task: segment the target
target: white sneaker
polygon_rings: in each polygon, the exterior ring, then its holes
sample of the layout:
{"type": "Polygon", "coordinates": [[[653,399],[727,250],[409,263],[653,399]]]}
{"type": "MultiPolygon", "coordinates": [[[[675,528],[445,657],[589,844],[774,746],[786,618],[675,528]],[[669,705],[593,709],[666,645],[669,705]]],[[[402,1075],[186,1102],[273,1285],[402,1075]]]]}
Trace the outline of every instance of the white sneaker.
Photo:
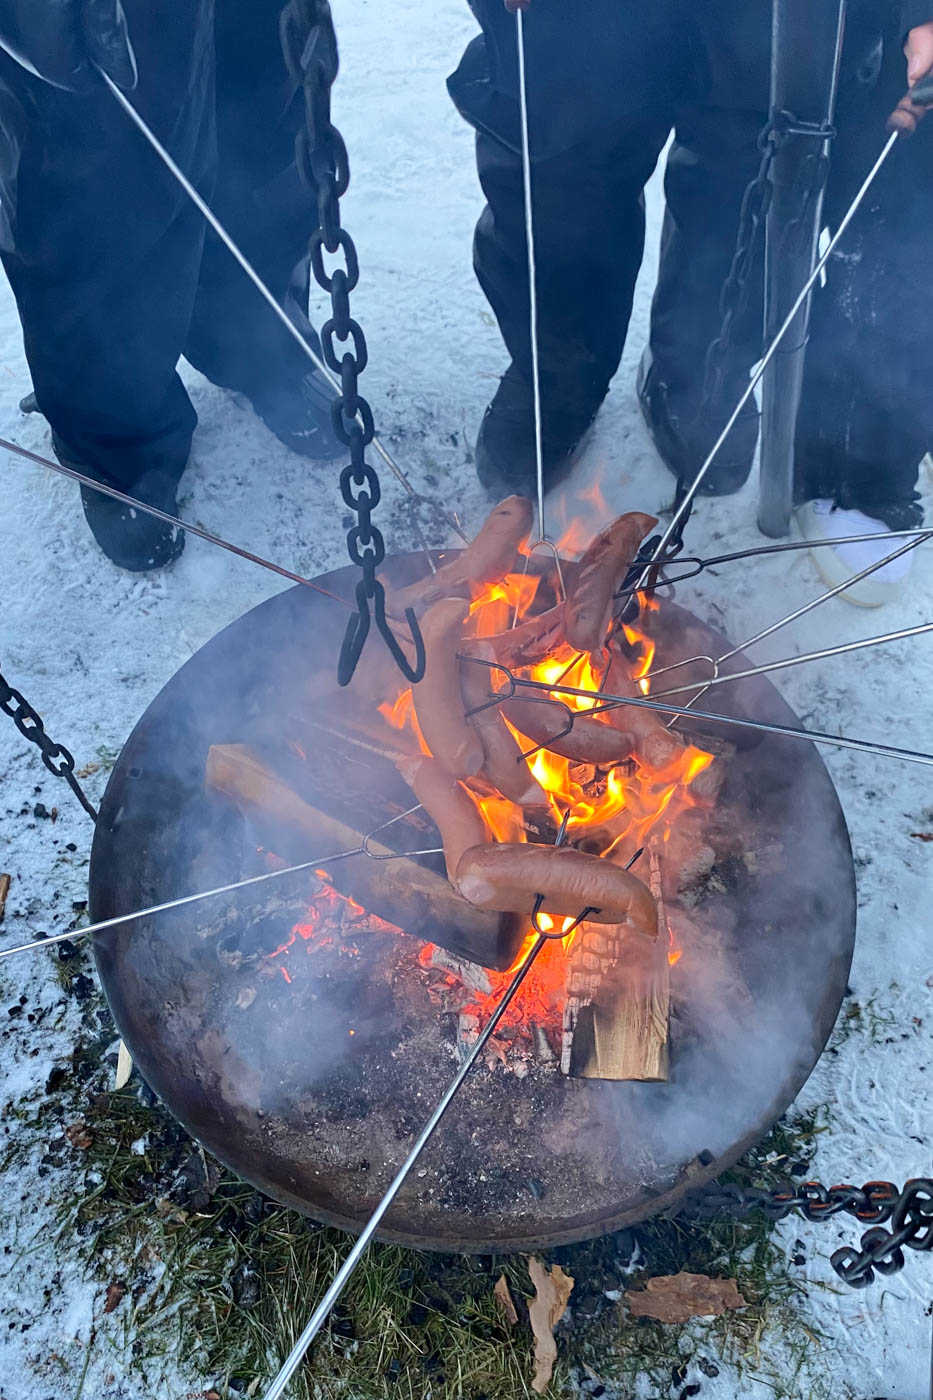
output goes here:
{"type": "MultiPolygon", "coordinates": [[[[859,534],[882,534],[889,529],[884,523],[859,511],[836,508],[831,501],[820,499],[804,503],[796,510],[796,520],[802,538],[812,541],[829,541],[859,534]]],[[[889,539],[835,545],[825,544],[810,551],[820,575],[832,588],[838,586],[894,551],[907,540],[889,539]]],[[[914,555],[911,551],[840,592],[840,596],[853,604],[865,607],[879,607],[900,595],[912,567],[914,555]]]]}

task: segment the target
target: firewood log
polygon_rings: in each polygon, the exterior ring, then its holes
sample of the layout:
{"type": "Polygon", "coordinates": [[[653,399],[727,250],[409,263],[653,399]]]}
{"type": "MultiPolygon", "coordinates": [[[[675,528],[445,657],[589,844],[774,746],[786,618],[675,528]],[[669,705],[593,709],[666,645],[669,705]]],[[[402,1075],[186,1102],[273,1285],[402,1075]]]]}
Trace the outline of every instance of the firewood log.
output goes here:
{"type": "MultiPolygon", "coordinates": [[[[369,912],[418,937],[443,946],[456,955],[498,970],[508,969],[518,953],[527,923],[516,916],[481,910],[462,898],[446,879],[415,859],[374,860],[361,855],[323,864],[337,889],[359,901],[369,912]]],[[[360,848],[364,835],[304,800],[255,753],[244,745],[214,745],[209,750],[206,769],[206,786],[230,798],[251,822],[253,834],[265,847],[292,863],[360,848]]],[[[393,855],[389,847],[375,840],[370,843],[374,856],[393,855]]]]}

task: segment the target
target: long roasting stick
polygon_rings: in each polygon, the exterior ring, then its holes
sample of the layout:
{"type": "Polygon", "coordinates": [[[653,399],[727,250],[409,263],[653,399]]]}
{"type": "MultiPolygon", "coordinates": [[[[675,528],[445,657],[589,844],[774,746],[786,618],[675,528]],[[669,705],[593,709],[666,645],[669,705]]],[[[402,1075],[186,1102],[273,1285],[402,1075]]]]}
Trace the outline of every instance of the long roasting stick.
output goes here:
{"type": "MultiPolygon", "coordinates": [[[[761,630],[743,642],[729,649],[713,661],[713,678],[706,682],[699,682],[677,689],[670,689],[655,693],[662,696],[682,693],[690,689],[696,689],[697,694],[687,703],[688,708],[694,706],[708,691],[711,685],[723,678],[719,669],[724,662],[736,656],[758,642],[770,636],[858,582],[915,548],[931,536],[933,532],[927,532],[911,539],[901,547],[761,630]]],[[[685,663],[675,663],[646,674],[643,679],[652,679],[661,674],[672,672],[685,663]]],[[[669,723],[668,728],[672,728],[678,721],[676,715],[669,723]]],[[[733,679],[737,673],[730,673],[733,679]]]]}
{"type": "MultiPolygon", "coordinates": [[[[510,674],[511,683],[517,689],[530,689],[579,697],[597,702],[592,709],[593,714],[622,705],[648,709],[665,714],[712,721],[785,737],[872,753],[880,756],[933,766],[933,754],[887,745],[850,737],[797,728],[781,724],[678,706],[664,700],[631,697],[515,677],[510,674]]],[[[497,665],[496,670],[501,672],[508,669],[497,665]]]]}
{"type": "Polygon", "coordinates": [[[365,1226],[266,1393],[263,1400],[279,1400],[305,1355],[345,1288],[380,1224],[440,1123],[471,1069],[484,1049],[548,938],[540,933],[457,1073],[447,1088],[415,1142],[408,1156],[399,1168],[389,1187],[365,1226]]]}
{"type": "MultiPolygon", "coordinates": [[[[341,388],[340,378],[333,373],[291,319],[216,215],[124,93],[102,69],[97,70],[116,100],[234,258],[291,337],[295,340],[307,357],[337,390],[341,388]]],[[[396,478],[412,498],[418,496],[407,477],[378,438],[374,437],[371,443],[396,478]]],[[[456,519],[437,506],[440,514],[462,539],[467,538],[456,519]]]]}
{"type": "Polygon", "coordinates": [[[275,573],[295,583],[305,586],[350,608],[352,603],[309,579],[195,525],[136,499],[58,462],[42,456],[11,441],[0,438],[0,448],[29,461],[73,480],[96,491],[219,547],[275,573]]]}
{"type": "Polygon", "coordinates": [[[704,691],[714,686],[829,657],[867,649],[881,644],[933,632],[933,622],[913,626],[877,636],[774,661],[741,671],[718,675],[706,681],[671,688],[659,693],[659,697],[683,694],[701,685],[704,691]]]}
{"type": "Polygon", "coordinates": [[[634,586],[636,590],[643,588],[655,563],[662,557],[666,545],[689,508],[698,489],[746,404],[750,399],[809,294],[847,229],[898,140],[900,133],[893,130],[845,213],[839,225],[803,286],[788,314],[757,367],[731,415],[688,489],[634,586]]]}
{"type": "Polygon", "coordinates": [[[0,950],[0,959],[22,952],[47,947],[66,940],[75,940],[113,928],[138,919],[165,912],[238,890],[312,869],[357,855],[367,854],[363,845],[351,850],[330,854],[292,866],[270,871],[223,886],[181,897],[152,906],[87,925],[81,928],[56,934],[0,950]]]}
{"type": "MultiPolygon", "coordinates": [[[[408,1155],[315,1310],[265,1395],[263,1400],[280,1400],[294,1374],[340,1296],[399,1191],[442,1120],[454,1098],[521,986],[542,948],[554,935],[539,934],[466,1058],[425,1125],[408,1155]]],[[[554,844],[560,846],[566,833],[567,818],[566,814],[554,844]]],[[[643,853],[640,848],[632,857],[625,868],[630,869],[643,853]]]]}

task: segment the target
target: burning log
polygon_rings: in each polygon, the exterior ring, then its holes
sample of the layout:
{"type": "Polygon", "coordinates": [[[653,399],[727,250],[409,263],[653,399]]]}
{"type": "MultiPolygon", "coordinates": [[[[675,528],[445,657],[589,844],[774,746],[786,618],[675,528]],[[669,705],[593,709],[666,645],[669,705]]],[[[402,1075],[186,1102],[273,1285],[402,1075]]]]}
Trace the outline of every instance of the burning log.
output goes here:
{"type": "MultiPolygon", "coordinates": [[[[629,928],[584,924],[571,950],[563,1031],[561,1069],[575,1077],[663,1082],[669,1078],[669,1030],[670,992],[667,938],[649,939],[629,928]]],[[[651,853],[651,891],[657,904],[661,929],[666,929],[662,900],[660,863],[655,853],[651,853]]]]}
{"type": "Polygon", "coordinates": [[[637,554],[641,541],[657,523],[657,519],[642,513],[634,512],[619,517],[591,541],[580,560],[566,600],[565,615],[567,639],[576,651],[589,652],[598,651],[605,645],[614,609],[614,595],[637,554]]]}
{"type": "MultiPolygon", "coordinates": [[[[503,971],[513,963],[523,937],[523,922],[513,916],[479,909],[462,897],[447,880],[413,858],[370,859],[363,855],[351,861],[336,861],[328,872],[337,890],[357,898],[372,913],[418,937],[442,945],[457,956],[503,971]]],[[[263,845],[295,863],[312,858],[315,852],[346,851],[360,848],[364,835],[302,799],[249,748],[241,745],[213,745],[209,751],[206,770],[207,786],[231,799],[250,821],[263,845]]],[[[370,848],[376,857],[394,855],[390,848],[371,840],[370,848]]]]}

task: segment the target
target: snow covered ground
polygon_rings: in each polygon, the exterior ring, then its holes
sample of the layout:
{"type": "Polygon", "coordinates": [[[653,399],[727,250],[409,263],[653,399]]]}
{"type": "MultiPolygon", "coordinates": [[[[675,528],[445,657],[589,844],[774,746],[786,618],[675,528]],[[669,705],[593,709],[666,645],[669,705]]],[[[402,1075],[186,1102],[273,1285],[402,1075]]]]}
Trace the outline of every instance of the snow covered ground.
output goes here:
{"type": "MultiPolygon", "coordinates": [[[[470,267],[470,233],[480,206],[469,133],[448,102],[443,82],[474,26],[463,0],[335,1],[343,63],[334,108],[350,149],[354,181],[343,208],[364,265],[353,307],[369,338],[371,362],[364,381],[381,433],[418,486],[433,490],[474,526],[484,511],[468,453],[482,412],[504,365],[503,349],[470,267]]],[[[82,765],[100,763],[87,786],[99,799],[111,756],[164,682],[213,633],[280,587],[278,578],[193,538],[171,572],[141,579],[116,571],[93,547],[71,484],[11,457],[2,459],[0,663],[82,765]]],[[[801,1100],[832,1107],[813,1168],[824,1181],[919,1177],[933,1170],[928,1085],[933,1073],[933,956],[929,923],[933,846],[913,834],[933,830],[929,768],[827,749],[852,836],[859,874],[859,936],[851,983],[857,1002],[874,1008],[819,1066],[801,1100]]],[[[278,445],[246,406],[185,370],[201,421],[181,503],[185,516],[310,576],[345,558],[335,469],[310,466],[278,445]]],[[[52,1239],[46,1179],[29,1170],[6,1178],[0,1210],[0,1388],[2,1400],[44,1400],[74,1394],[92,1324],[106,1331],[99,1289],[79,1275],[66,1238],[52,1239]],[[68,1359],[69,1379],[56,1382],[47,1359],[55,1353],[68,1359]]],[[[0,943],[68,927],[74,901],[84,899],[91,824],[8,721],[0,718],[0,869],[14,876],[0,943]],[[31,815],[37,800],[60,811],[56,824],[31,815]]],[[[807,1314],[832,1340],[812,1361],[843,1397],[928,1400],[933,1269],[928,1257],[912,1255],[903,1273],[862,1293],[812,1289],[807,1314]]],[[[933,649],[923,638],[779,674],[777,685],[810,726],[929,750],[933,649]]],[[[581,466],[550,507],[553,516],[590,509],[580,496],[597,479],[611,508],[657,509],[670,501],[671,481],[656,459],[636,409],[632,374],[645,338],[659,224],[660,192],[656,179],[649,193],[648,250],[624,362],[581,466]]],[[[0,1149],[21,1130],[22,1110],[42,1094],[49,1073],[70,1055],[78,1012],[63,1002],[50,955],[41,952],[0,963],[0,1149]]],[[[680,598],[740,639],[816,594],[821,583],[802,553],[723,570],[684,586],[680,598]]],[[[925,621],[933,598],[933,551],[920,548],[910,594],[881,613],[864,613],[835,600],[758,649],[763,660],[925,621]]],[[[51,450],[44,420],[19,415],[17,404],[30,386],[12,297],[0,287],[0,433],[45,454],[51,450]]],[[[691,524],[687,547],[696,554],[756,544],[754,486],[729,500],[701,503],[691,524]]],[[[788,1223],[785,1238],[805,1237],[812,1279],[831,1280],[826,1255],[858,1230],[845,1216],[838,1227],[788,1223]]],[[[127,1396],[113,1353],[91,1357],[84,1396],[127,1396]]],[[[726,1369],[703,1389],[713,1400],[766,1395],[766,1386],[726,1369]]],[[[385,472],[382,517],[390,547],[409,544],[397,511],[403,494],[385,472]]],[[[164,1379],[158,1400],[202,1391],[206,1377],[190,1374],[164,1379]]],[[[764,1336],[763,1353],[779,1358],[780,1337],[764,1336]]]]}

